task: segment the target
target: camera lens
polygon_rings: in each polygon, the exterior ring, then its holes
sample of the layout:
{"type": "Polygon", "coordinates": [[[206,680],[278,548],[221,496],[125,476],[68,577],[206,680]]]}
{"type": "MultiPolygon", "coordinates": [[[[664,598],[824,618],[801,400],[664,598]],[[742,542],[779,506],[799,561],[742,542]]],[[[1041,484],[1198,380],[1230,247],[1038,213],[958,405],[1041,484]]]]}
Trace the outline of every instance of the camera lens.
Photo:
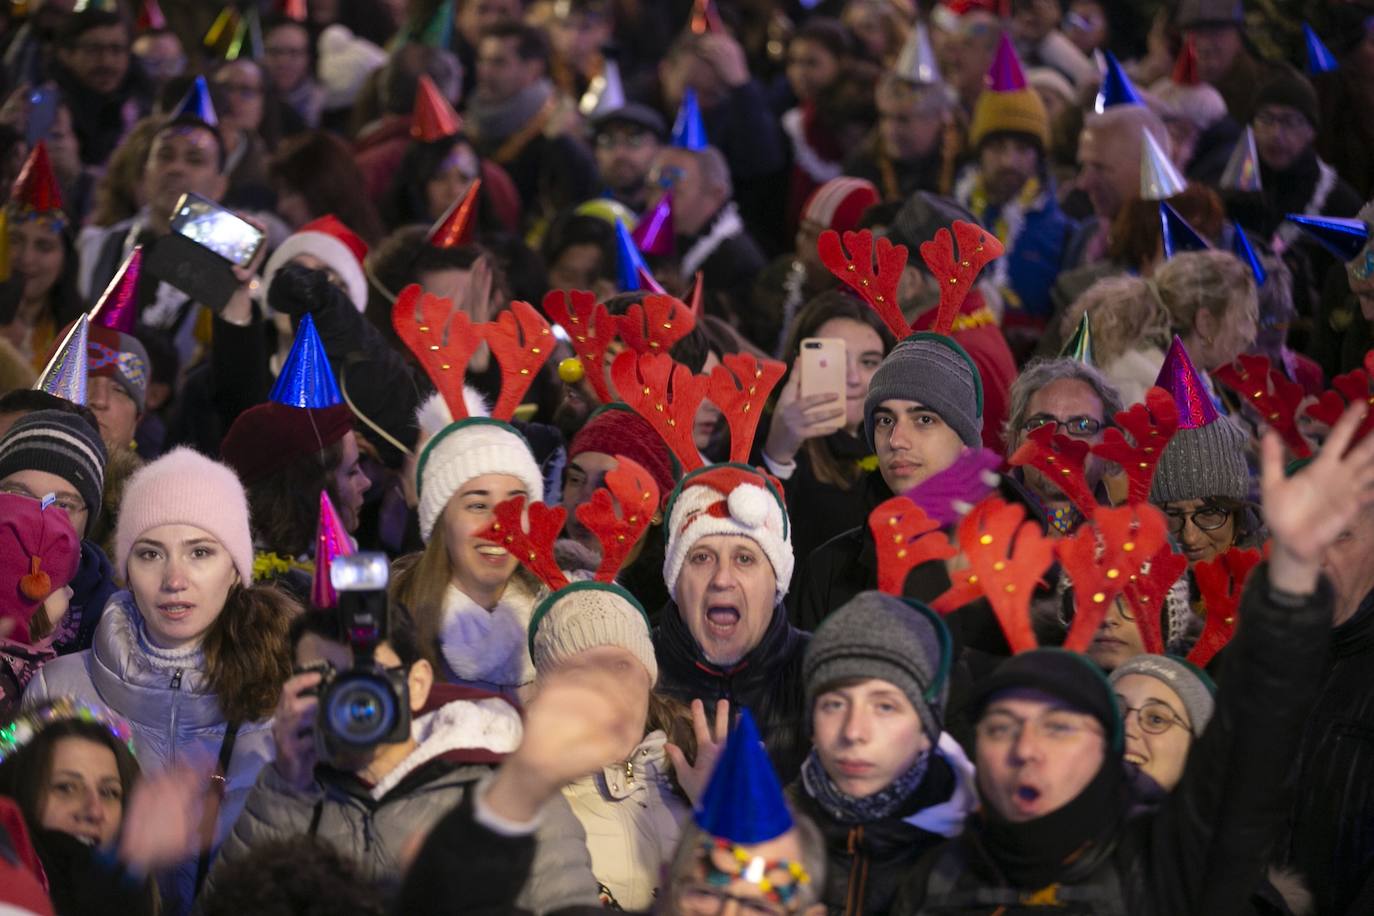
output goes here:
{"type": "Polygon", "coordinates": [[[396,720],[396,708],[394,699],[387,685],[368,678],[351,678],[345,682],[337,683],[329,698],[327,713],[330,732],[341,741],[354,745],[365,746],[377,743],[389,733],[396,720]]]}

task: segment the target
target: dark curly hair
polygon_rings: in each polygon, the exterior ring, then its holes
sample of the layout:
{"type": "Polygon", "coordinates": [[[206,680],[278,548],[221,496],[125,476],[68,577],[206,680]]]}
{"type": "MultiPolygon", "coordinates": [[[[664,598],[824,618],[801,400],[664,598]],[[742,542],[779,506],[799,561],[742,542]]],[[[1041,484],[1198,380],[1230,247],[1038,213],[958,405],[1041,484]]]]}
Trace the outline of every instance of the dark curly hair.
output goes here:
{"type": "Polygon", "coordinates": [[[377,886],[360,874],[356,866],[328,843],[307,834],[256,843],[242,859],[226,863],[216,874],[214,888],[204,897],[202,909],[203,916],[238,916],[249,913],[265,916],[385,916],[387,910],[377,886]]]}

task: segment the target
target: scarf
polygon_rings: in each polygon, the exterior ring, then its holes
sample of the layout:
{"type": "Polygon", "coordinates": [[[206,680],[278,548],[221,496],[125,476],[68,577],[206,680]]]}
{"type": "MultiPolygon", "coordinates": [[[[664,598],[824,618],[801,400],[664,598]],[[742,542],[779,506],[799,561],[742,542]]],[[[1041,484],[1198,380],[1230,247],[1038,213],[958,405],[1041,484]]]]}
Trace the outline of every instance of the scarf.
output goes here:
{"type": "Polygon", "coordinates": [[[1018,823],[1005,820],[993,806],[984,802],[980,813],[982,838],[998,867],[1010,883],[1020,890],[1038,890],[1063,880],[1068,867],[1087,856],[1093,846],[1111,838],[1116,832],[1121,803],[1122,769],[1106,750],[1107,757],[1093,780],[1072,800],[1057,810],[1032,820],[1018,823]]]}
{"type": "Polygon", "coordinates": [[[998,239],[1003,243],[1007,256],[994,260],[991,278],[997,289],[1010,297],[1018,309],[1021,302],[1012,289],[1009,274],[1011,256],[1025,226],[1027,212],[1043,208],[1041,181],[1034,176],[1027,180],[1016,197],[998,208],[989,202],[982,170],[978,168],[969,168],[955,185],[955,199],[969,209],[983,225],[990,226],[998,239]]]}
{"type": "Polygon", "coordinates": [[[735,203],[731,201],[725,204],[713,221],[708,232],[695,240],[681,258],[681,276],[690,276],[703,266],[720,245],[728,239],[743,232],[744,226],[735,203]]]}
{"type": "Polygon", "coordinates": [[[471,100],[465,115],[467,123],[472,125],[473,133],[485,155],[503,140],[513,134],[533,119],[553,94],[552,84],[547,79],[541,79],[506,99],[499,101],[490,101],[475,95],[471,100]]]}
{"type": "Polygon", "coordinates": [[[931,754],[929,750],[921,753],[911,767],[878,792],[866,797],[857,797],[847,794],[837,787],[824,768],[814,747],[803,764],[801,775],[805,790],[830,817],[842,824],[854,825],[875,823],[897,814],[925,777],[931,754]]]}

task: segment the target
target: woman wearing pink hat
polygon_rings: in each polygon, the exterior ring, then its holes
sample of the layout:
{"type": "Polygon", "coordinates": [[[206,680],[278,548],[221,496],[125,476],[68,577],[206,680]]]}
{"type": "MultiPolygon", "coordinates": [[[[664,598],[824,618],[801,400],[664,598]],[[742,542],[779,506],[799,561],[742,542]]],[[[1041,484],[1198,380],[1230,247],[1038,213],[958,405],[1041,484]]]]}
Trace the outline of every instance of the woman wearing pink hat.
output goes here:
{"type": "Polygon", "coordinates": [[[119,515],[114,561],[129,589],[112,597],[97,629],[92,649],[48,663],[31,681],[23,697],[26,709],[62,695],[105,705],[131,722],[135,750],[145,771],[157,772],[185,762],[213,761],[218,776],[205,803],[217,812],[200,861],[193,857],[157,877],[168,913],[187,912],[210,855],[228,832],[270,751],[269,720],[282,683],[291,675],[286,629],[299,607],[276,588],[253,585],[253,554],[246,497],[237,477],[225,466],[183,447],[144,467],[129,480],[119,515]]]}

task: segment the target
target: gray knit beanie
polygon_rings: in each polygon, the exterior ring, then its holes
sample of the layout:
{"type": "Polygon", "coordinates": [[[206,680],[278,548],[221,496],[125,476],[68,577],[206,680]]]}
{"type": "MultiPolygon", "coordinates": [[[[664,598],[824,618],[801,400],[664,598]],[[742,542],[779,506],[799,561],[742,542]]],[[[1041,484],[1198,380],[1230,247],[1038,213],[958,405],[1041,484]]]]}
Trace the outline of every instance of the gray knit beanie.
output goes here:
{"type": "Polygon", "coordinates": [[[983,416],[983,393],[980,375],[970,356],[953,338],[929,332],[918,332],[901,341],[885,358],[871,379],[864,406],[865,435],[870,446],[874,443],[874,412],[885,400],[896,399],[918,402],[936,412],[956,433],[964,444],[971,447],[980,447],[983,416]]]}
{"type": "Polygon", "coordinates": [[[823,620],[810,641],[802,664],[808,721],[817,695],[824,687],[848,679],[879,679],[897,686],[910,700],[933,743],[941,733],[948,688],[950,657],[950,637],[941,619],[922,604],[897,598],[878,591],[863,591],[823,620]]]}
{"type": "Polygon", "coordinates": [[[1175,501],[1223,497],[1242,502],[1249,498],[1250,478],[1245,455],[1247,437],[1237,424],[1225,415],[1220,415],[1212,422],[1200,427],[1179,429],[1164,451],[1151,488],[1151,502],[1158,504],[1175,501]]]}
{"type": "Polygon", "coordinates": [[[1215,709],[1215,684],[1205,672],[1184,660],[1165,655],[1143,654],[1133,658],[1115,669],[1109,676],[1109,682],[1114,686],[1124,677],[1135,673],[1156,679],[1170,688],[1179,696],[1192,726],[1191,732],[1195,738],[1201,736],[1215,709]]]}

